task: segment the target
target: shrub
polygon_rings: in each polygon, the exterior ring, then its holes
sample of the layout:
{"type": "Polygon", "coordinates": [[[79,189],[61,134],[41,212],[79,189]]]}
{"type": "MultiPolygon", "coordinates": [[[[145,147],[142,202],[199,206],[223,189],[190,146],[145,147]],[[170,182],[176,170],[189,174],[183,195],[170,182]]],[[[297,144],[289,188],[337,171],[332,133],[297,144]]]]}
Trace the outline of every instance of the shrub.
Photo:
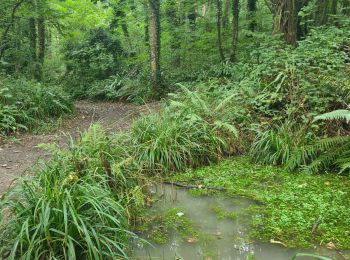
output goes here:
{"type": "MultiPolygon", "coordinates": [[[[302,146],[295,150],[287,166],[291,170],[302,168],[305,173],[318,173],[326,170],[337,171],[341,173],[349,172],[350,168],[350,138],[348,134],[348,128],[343,135],[341,133],[338,128],[338,133],[334,136],[321,138],[314,141],[308,145],[302,146]]],[[[350,110],[337,110],[332,112],[326,113],[315,117],[315,121],[322,120],[337,120],[339,121],[344,120],[348,125],[350,121],[350,110]]]]}
{"type": "Polygon", "coordinates": [[[16,79],[2,76],[0,79],[0,133],[6,134],[20,130],[27,130],[39,125],[43,122],[72,112],[73,108],[72,102],[69,96],[58,87],[46,86],[23,79],[16,79]]]}
{"type": "Polygon", "coordinates": [[[135,148],[134,157],[140,167],[147,171],[156,172],[165,172],[182,170],[188,167],[194,167],[216,161],[223,156],[235,153],[240,150],[240,146],[238,138],[239,132],[237,128],[233,125],[233,120],[235,113],[232,113],[234,106],[231,107],[234,95],[215,97],[208,92],[190,91],[182,85],[180,94],[172,94],[169,103],[160,114],[155,114],[143,117],[136,122],[132,129],[132,141],[135,148]]]}
{"type": "Polygon", "coordinates": [[[107,137],[98,126],[93,126],[82,137],[78,144],[72,143],[68,151],[54,149],[55,154],[52,160],[37,171],[32,180],[28,181],[23,181],[21,185],[8,193],[1,203],[1,212],[7,212],[8,217],[2,218],[1,227],[2,235],[0,242],[2,253],[10,259],[108,259],[127,258],[128,242],[134,235],[129,231],[128,220],[138,208],[143,205],[142,178],[124,169],[131,163],[126,159],[128,153],[119,145],[117,140],[107,137]]]}
{"type": "Polygon", "coordinates": [[[286,164],[289,160],[294,149],[297,147],[298,143],[296,140],[295,136],[292,132],[290,123],[286,123],[275,128],[269,129],[265,131],[258,131],[254,141],[252,144],[250,152],[254,161],[259,162],[266,164],[278,165],[282,165],[286,164]]]}

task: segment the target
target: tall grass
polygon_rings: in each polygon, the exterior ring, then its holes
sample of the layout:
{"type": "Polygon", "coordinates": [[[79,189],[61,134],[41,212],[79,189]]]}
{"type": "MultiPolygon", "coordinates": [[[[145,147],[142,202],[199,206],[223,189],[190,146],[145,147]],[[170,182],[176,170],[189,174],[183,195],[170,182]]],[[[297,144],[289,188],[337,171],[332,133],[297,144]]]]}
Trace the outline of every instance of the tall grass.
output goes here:
{"type": "Polygon", "coordinates": [[[238,138],[239,132],[238,128],[233,124],[235,116],[233,103],[234,95],[216,97],[208,92],[202,91],[191,91],[182,86],[180,93],[172,95],[168,105],[158,114],[154,114],[144,117],[136,121],[132,129],[131,138],[134,148],[134,157],[139,167],[149,172],[158,173],[164,173],[182,170],[188,167],[195,167],[217,161],[223,156],[238,152],[239,148],[239,142],[238,138]]]}
{"type": "Polygon", "coordinates": [[[0,228],[2,235],[0,241],[2,254],[11,259],[114,259],[121,258],[126,259],[128,255],[128,242],[130,238],[135,237],[130,231],[128,220],[136,208],[143,205],[143,198],[141,178],[137,176],[131,176],[129,171],[124,170],[126,162],[126,151],[118,145],[115,140],[106,136],[98,126],[93,126],[88,132],[84,134],[79,143],[72,143],[68,151],[57,150],[52,160],[37,171],[34,177],[30,180],[25,180],[16,188],[9,192],[3,199],[1,205],[2,212],[6,215],[2,220],[0,228]]]}

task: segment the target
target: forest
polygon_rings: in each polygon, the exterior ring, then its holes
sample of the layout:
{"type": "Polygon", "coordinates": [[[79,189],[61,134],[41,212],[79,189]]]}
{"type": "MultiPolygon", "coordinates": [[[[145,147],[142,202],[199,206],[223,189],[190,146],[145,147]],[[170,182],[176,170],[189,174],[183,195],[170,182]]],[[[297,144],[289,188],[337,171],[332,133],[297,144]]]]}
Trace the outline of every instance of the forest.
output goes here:
{"type": "Polygon", "coordinates": [[[255,259],[259,260],[350,259],[350,0],[0,0],[0,259],[173,259],[196,260],[255,259]]]}

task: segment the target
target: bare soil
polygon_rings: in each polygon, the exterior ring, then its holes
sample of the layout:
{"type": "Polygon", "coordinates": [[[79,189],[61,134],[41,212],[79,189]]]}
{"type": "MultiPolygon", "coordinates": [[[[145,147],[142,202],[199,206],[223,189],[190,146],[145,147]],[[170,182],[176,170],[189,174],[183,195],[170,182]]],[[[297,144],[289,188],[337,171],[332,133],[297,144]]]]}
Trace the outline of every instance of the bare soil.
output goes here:
{"type": "Polygon", "coordinates": [[[0,195],[4,192],[21,176],[27,173],[30,169],[38,160],[42,159],[46,160],[50,158],[50,153],[36,146],[42,143],[55,143],[62,147],[65,147],[70,137],[68,136],[76,137],[94,123],[98,123],[103,126],[105,130],[112,133],[128,129],[131,125],[134,119],[141,114],[145,114],[157,110],[159,104],[155,103],[140,106],[118,102],[114,103],[110,102],[98,102],[80,101],[75,103],[76,111],[74,116],[64,121],[61,127],[52,133],[38,135],[30,134],[24,134],[16,137],[16,141],[6,142],[0,145],[0,195]]]}

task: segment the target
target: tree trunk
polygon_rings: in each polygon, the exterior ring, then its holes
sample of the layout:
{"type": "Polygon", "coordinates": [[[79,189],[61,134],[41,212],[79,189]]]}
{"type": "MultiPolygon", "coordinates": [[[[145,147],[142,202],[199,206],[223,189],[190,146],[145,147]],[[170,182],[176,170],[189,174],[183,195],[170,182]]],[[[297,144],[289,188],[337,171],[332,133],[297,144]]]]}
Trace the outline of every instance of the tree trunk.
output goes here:
{"type": "Polygon", "coordinates": [[[38,44],[39,42],[38,51],[38,61],[39,61],[41,65],[43,65],[45,56],[46,44],[46,34],[45,21],[43,17],[39,17],[38,20],[38,44]]]}
{"type": "Polygon", "coordinates": [[[29,33],[28,35],[30,47],[30,52],[32,59],[33,62],[34,60],[34,64],[37,60],[37,36],[36,23],[35,18],[31,17],[30,19],[29,17],[29,33]]]}
{"type": "Polygon", "coordinates": [[[278,0],[277,5],[275,10],[276,10],[274,25],[274,32],[283,34],[285,41],[290,44],[295,45],[297,41],[297,10],[295,0],[278,0]]]}
{"type": "Polygon", "coordinates": [[[237,46],[238,42],[239,24],[239,0],[233,0],[232,9],[233,16],[232,23],[233,29],[232,38],[232,42],[230,56],[230,60],[231,62],[235,62],[237,58],[236,55],[237,46]]]}
{"type": "Polygon", "coordinates": [[[10,20],[7,24],[7,25],[4,29],[0,39],[0,61],[4,55],[6,43],[8,35],[9,32],[13,25],[15,21],[15,14],[22,4],[26,2],[26,0],[19,0],[14,6],[11,13],[10,20]]]}
{"type": "Polygon", "coordinates": [[[321,26],[326,24],[328,20],[327,9],[327,0],[317,0],[317,6],[315,15],[315,19],[316,25],[321,26]]]}
{"type": "Polygon", "coordinates": [[[230,0],[226,0],[225,3],[224,12],[222,26],[223,24],[223,28],[227,28],[229,23],[230,12],[231,8],[231,2],[230,0]]]}
{"type": "Polygon", "coordinates": [[[248,0],[247,3],[247,13],[248,11],[247,17],[249,21],[249,26],[248,26],[250,30],[254,32],[256,30],[257,26],[256,16],[257,6],[257,0],[248,0]]]}
{"type": "Polygon", "coordinates": [[[221,27],[222,15],[222,0],[216,0],[217,8],[217,30],[218,46],[219,54],[222,62],[223,61],[225,60],[224,52],[223,54],[222,41],[221,27]]]}
{"type": "Polygon", "coordinates": [[[150,12],[149,19],[149,36],[150,52],[151,74],[151,79],[154,92],[155,96],[159,96],[160,94],[161,75],[160,68],[160,13],[160,4],[159,0],[149,0],[149,8],[150,12]]]}
{"type": "Polygon", "coordinates": [[[39,80],[43,79],[42,78],[42,71],[44,62],[45,54],[46,40],[46,36],[45,21],[43,17],[39,17],[37,21],[38,35],[38,51],[37,60],[38,62],[36,72],[36,78],[39,80]]]}

